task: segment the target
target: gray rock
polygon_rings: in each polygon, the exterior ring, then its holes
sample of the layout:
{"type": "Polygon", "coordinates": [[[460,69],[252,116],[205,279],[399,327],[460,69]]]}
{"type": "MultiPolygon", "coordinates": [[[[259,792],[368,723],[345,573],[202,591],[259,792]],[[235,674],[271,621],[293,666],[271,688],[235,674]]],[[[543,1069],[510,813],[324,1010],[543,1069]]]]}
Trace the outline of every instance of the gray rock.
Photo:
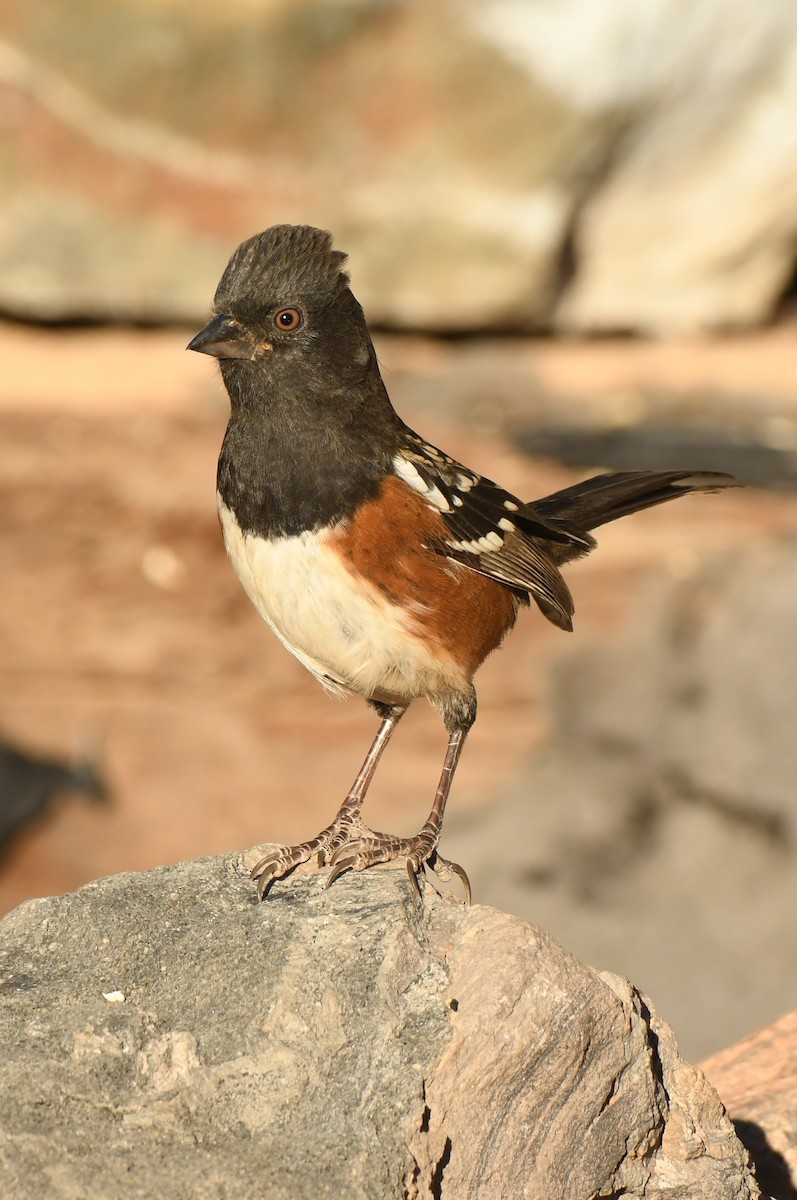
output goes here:
{"type": "Polygon", "coordinates": [[[612,1195],[679,1200],[751,1200],[759,1194],[721,1103],[700,1072],[680,1059],[671,1032],[627,981],[589,970],[536,929],[501,913],[437,898],[428,887],[425,906],[418,904],[403,873],[384,869],[344,879],[326,892],[321,875],[297,874],[259,906],[238,860],[218,858],[105,879],[67,896],[27,902],[0,925],[0,1037],[4,1062],[0,1085],[0,1193],[11,1200],[54,1194],[65,1200],[99,1197],[275,1197],[527,1198],[577,1200],[612,1195]]]}
{"type": "Polygon", "coordinates": [[[794,270],[797,229],[797,128],[792,118],[797,90],[797,10],[790,0],[701,0],[630,4],[625,0],[469,0],[464,4],[313,0],[282,4],[152,4],[137,0],[39,0],[36,6],[6,5],[0,14],[0,85],[5,96],[0,194],[0,308],[20,316],[202,321],[219,274],[236,242],[275,221],[309,222],[331,228],[352,257],[358,291],[373,321],[413,329],[683,329],[758,322],[770,315],[794,270]]]}
{"type": "Polygon", "coordinates": [[[517,0],[479,0],[474,16],[484,36],[512,63],[578,113],[591,115],[598,131],[589,142],[586,128],[576,144],[583,157],[573,183],[581,186],[581,200],[571,222],[571,276],[560,289],[554,320],[556,327],[583,331],[630,329],[667,332],[755,323],[776,304],[794,272],[794,254],[786,246],[794,236],[797,205],[797,124],[789,118],[797,100],[797,8],[787,0],[697,0],[686,8],[677,0],[659,0],[654,4],[629,4],[624,0],[560,0],[555,4],[517,0]]]}

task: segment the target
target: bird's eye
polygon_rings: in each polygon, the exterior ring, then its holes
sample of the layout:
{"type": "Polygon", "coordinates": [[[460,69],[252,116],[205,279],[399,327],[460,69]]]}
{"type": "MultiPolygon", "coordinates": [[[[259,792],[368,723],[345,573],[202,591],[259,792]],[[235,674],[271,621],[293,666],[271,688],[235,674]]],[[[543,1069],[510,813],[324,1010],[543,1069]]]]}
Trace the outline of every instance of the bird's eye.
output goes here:
{"type": "Polygon", "coordinates": [[[302,319],[301,313],[295,308],[287,308],[279,311],[274,318],[274,323],[277,328],[286,331],[292,331],[296,329],[300,326],[302,319]]]}

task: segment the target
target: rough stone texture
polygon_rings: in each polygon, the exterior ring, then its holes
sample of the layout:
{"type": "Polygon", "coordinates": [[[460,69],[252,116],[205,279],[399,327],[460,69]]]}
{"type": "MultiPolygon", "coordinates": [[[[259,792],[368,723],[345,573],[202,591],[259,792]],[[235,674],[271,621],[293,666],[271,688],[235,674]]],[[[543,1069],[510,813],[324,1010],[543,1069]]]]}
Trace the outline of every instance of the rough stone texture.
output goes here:
{"type": "MultiPolygon", "coordinates": [[[[660,581],[634,626],[588,647],[581,643],[560,673],[551,701],[552,741],[529,765],[499,807],[467,821],[453,810],[446,827],[444,853],[467,865],[477,898],[541,923],[585,960],[601,962],[631,977],[656,998],[690,1057],[702,1058],[788,1010],[794,1000],[794,964],[797,959],[796,780],[797,642],[797,545],[792,537],[753,547],[739,524],[746,555],[700,565],[686,555],[680,566],[683,577],[662,590],[660,581]]],[[[578,597],[576,570],[570,580],[578,597]]]]}
{"type": "Polygon", "coordinates": [[[793,272],[797,231],[797,129],[792,117],[797,89],[797,10],[790,0],[702,0],[628,4],[626,0],[469,0],[465,3],[355,0],[233,0],[221,7],[206,0],[41,0],[35,5],[10,0],[0,18],[0,308],[22,315],[199,320],[234,243],[279,219],[330,226],[351,254],[359,293],[376,321],[415,328],[687,328],[759,321],[769,315],[793,272]]]}
{"type": "Polygon", "coordinates": [[[738,1134],[752,1155],[759,1184],[776,1200],[797,1200],[797,1012],[792,1012],[768,1028],[754,1034],[736,1045],[717,1054],[703,1064],[703,1068],[713,1084],[720,1090],[738,1134]]]}
{"type": "Polygon", "coordinates": [[[699,1071],[680,1060],[670,1031],[640,994],[621,978],[595,974],[533,927],[495,911],[437,899],[427,887],[427,904],[418,905],[402,872],[385,870],[344,879],[329,893],[318,875],[295,876],[260,907],[237,859],[188,862],[147,874],[110,877],[64,897],[29,902],[8,916],[0,929],[0,1040],[3,1046],[0,1146],[0,1192],[15,1200],[56,1193],[65,1200],[97,1196],[292,1197],[526,1198],[576,1200],[607,1196],[751,1200],[759,1194],[720,1100],[699,1071]]]}

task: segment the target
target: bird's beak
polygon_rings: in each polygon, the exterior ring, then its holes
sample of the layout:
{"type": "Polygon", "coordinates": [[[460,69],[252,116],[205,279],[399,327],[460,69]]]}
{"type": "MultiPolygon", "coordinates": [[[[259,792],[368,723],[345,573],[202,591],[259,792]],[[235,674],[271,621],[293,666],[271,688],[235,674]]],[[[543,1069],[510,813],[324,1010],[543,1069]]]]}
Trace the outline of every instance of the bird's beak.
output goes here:
{"type": "Polygon", "coordinates": [[[256,350],[264,348],[262,342],[259,348],[248,333],[228,314],[218,314],[188,343],[187,349],[213,356],[219,359],[236,359],[253,360],[256,356],[256,350]]]}

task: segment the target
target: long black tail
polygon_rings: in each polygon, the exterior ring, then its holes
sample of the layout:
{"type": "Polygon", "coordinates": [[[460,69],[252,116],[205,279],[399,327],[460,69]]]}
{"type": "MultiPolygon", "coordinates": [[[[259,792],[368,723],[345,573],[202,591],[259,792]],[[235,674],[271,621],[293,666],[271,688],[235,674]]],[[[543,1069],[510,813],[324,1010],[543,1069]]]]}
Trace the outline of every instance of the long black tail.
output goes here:
{"type": "MultiPolygon", "coordinates": [[[[533,508],[548,520],[582,531],[589,531],[605,523],[693,492],[712,492],[739,485],[733,477],[721,472],[697,472],[670,470],[602,474],[588,479],[533,502],[533,508]]],[[[557,563],[565,563],[584,551],[567,545],[551,542],[547,549],[557,563]]]]}

